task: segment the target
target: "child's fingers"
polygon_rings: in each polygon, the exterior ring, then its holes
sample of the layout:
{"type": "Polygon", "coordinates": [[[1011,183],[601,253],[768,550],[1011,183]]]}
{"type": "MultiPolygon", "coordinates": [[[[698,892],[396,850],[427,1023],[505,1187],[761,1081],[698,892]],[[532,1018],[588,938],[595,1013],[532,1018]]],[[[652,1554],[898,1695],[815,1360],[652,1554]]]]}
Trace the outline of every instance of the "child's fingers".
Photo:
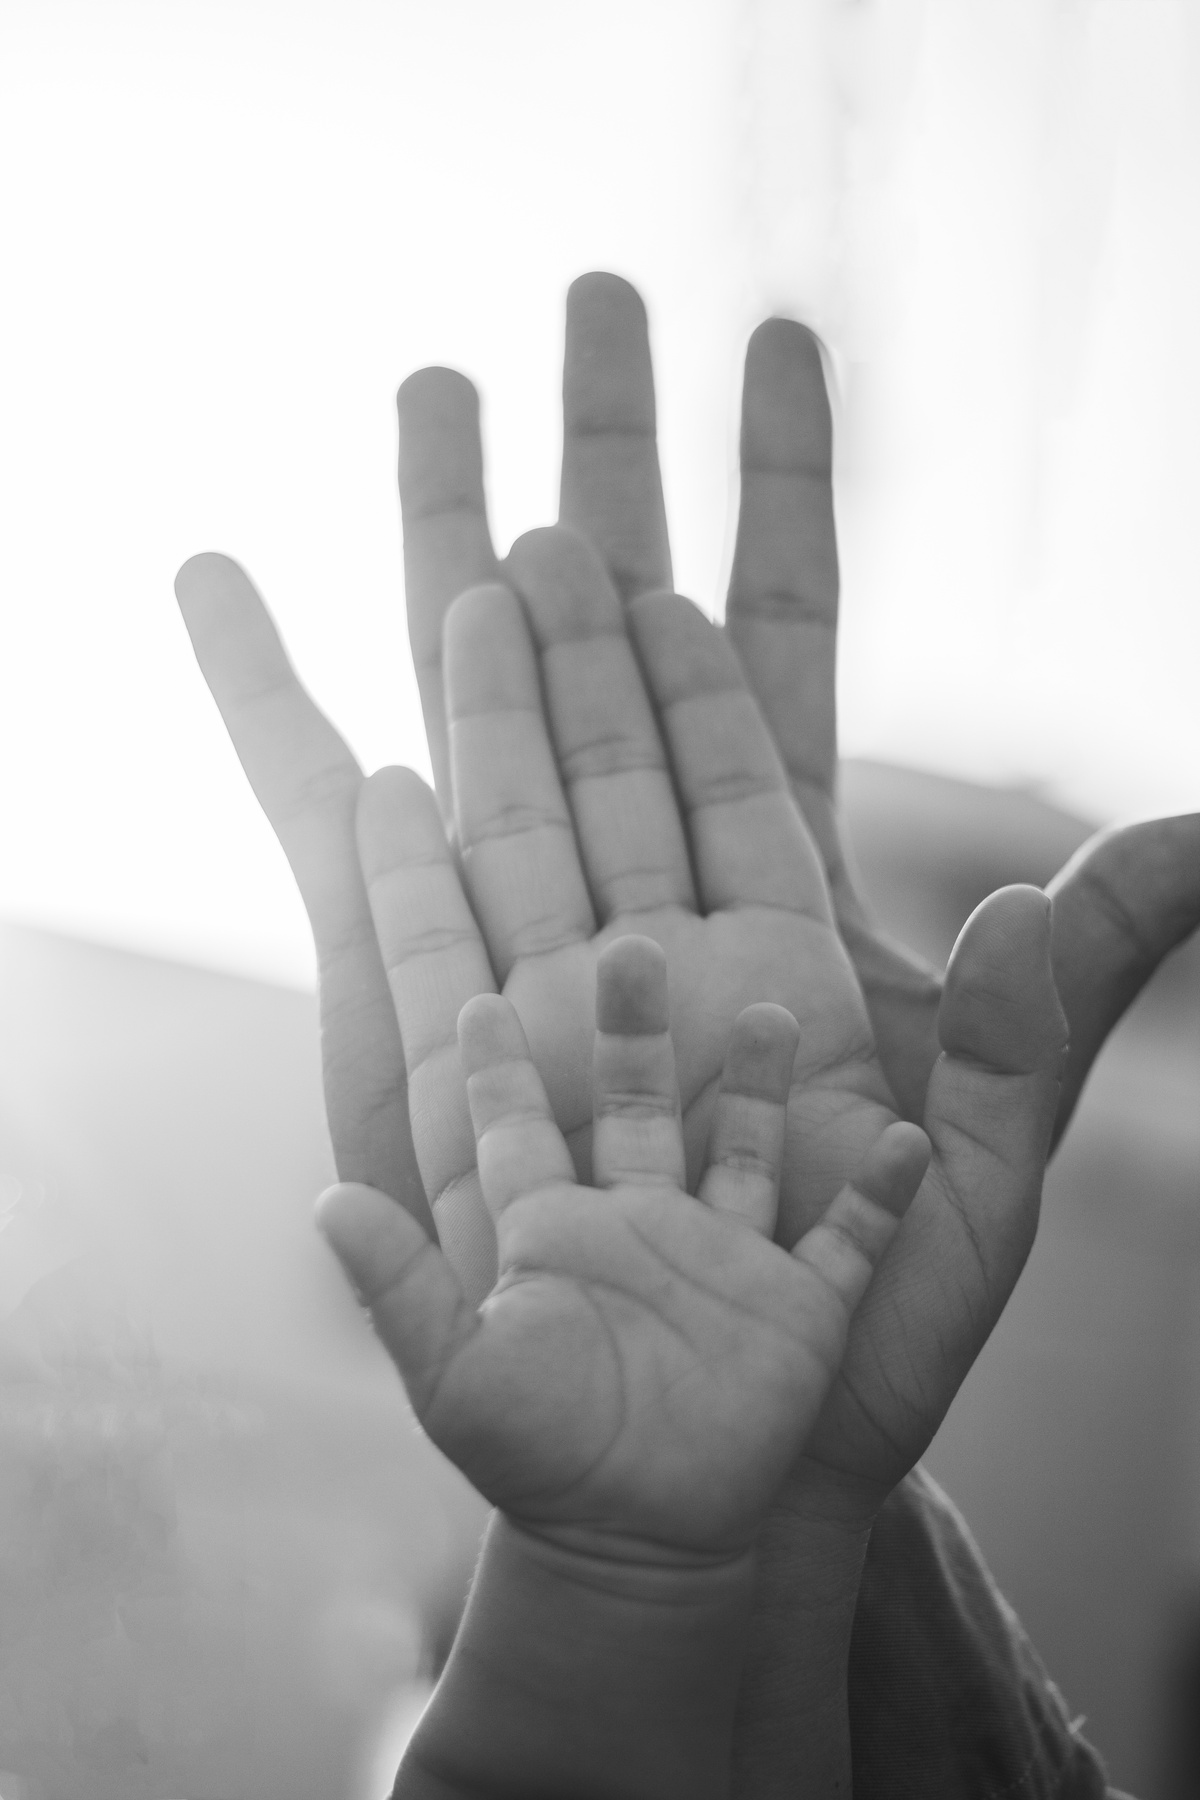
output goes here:
{"type": "Polygon", "coordinates": [[[542,1081],[533,1063],[518,1015],[510,1002],[501,995],[479,995],[463,1008],[458,1021],[458,1036],[477,1151],[479,1176],[484,1198],[495,1219],[517,1198],[557,1182],[574,1184],[576,1178],[571,1156],[555,1121],[542,1081]]]}
{"type": "Polygon", "coordinates": [[[317,1223],[361,1301],[371,1315],[377,1333],[402,1376],[416,1413],[420,1416],[449,1358],[478,1325],[478,1316],[470,1306],[449,1263],[412,1217],[379,1191],[360,1184],[343,1184],[327,1190],[317,1202],[317,1223]]]}
{"type": "Polygon", "coordinates": [[[679,1097],[669,1019],[666,956],[657,942],[638,936],[625,936],[606,947],[597,964],[597,1028],[594,1057],[593,1178],[598,1188],[651,1181],[684,1188],[686,1180],[679,1097]]]}
{"type": "Polygon", "coordinates": [[[801,1238],[791,1254],[817,1272],[838,1295],[849,1314],[857,1306],[929,1167],[930,1142],[920,1127],[901,1121],[887,1127],[868,1153],[856,1177],[839,1191],[822,1219],[801,1238]]]}
{"type": "Polygon", "coordinates": [[[741,1218],[764,1237],[774,1234],[785,1136],[787,1102],[800,1029],[792,1015],[780,1006],[764,1003],[746,1008],[735,1022],[714,1113],[707,1168],[697,1194],[704,1203],[741,1218]]]}

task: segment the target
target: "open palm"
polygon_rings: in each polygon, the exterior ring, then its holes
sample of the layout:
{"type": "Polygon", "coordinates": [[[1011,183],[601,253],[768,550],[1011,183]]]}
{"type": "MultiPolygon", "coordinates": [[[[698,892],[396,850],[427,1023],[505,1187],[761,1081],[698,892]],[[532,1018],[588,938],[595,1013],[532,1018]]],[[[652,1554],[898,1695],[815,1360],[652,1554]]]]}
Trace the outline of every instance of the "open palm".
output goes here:
{"type": "MultiPolygon", "coordinates": [[[[747,1004],[784,1004],[801,1026],[790,1092],[777,1236],[788,1248],[804,1235],[894,1117],[855,977],[835,931],[820,861],[730,648],[720,632],[678,596],[645,596],[630,609],[631,644],[616,596],[593,552],[559,528],[521,539],[508,564],[525,605],[496,584],[463,594],[447,616],[444,672],[461,881],[431,792],[406,770],[381,771],[363,787],[358,838],[376,929],[403,1037],[415,1150],[442,1240],[475,1298],[495,1281],[495,1242],[481,1189],[456,1030],[460,1008],[499,986],[515,1007],[581,1178],[589,1178],[591,1032],[596,960],[609,942],[632,929],[655,939],[667,954],[680,1091],[695,1174],[733,1021],[747,1004]]],[[[929,1174],[861,1319],[813,1446],[823,1465],[874,1505],[920,1454],[1007,1296],[1032,1242],[1064,1033],[1049,968],[1049,906],[1030,889],[998,894],[969,926],[945,986],[942,1044],[924,1123],[935,1148],[929,1174]],[[945,1318],[970,1316],[970,1339],[946,1338],[945,1318]]]]}
{"type": "MultiPolygon", "coordinates": [[[[837,595],[829,412],[818,345],[801,326],[775,319],[755,332],[748,351],[743,406],[741,507],[728,607],[729,631],[818,846],[898,1106],[927,1123],[936,1159],[854,1323],[844,1363],[781,1517],[797,1526],[815,1483],[866,1517],[925,1446],[1010,1293],[1036,1226],[1047,1103],[1053,1109],[1062,1032],[1049,975],[1049,919],[1028,890],[996,896],[960,937],[945,983],[876,933],[856,896],[836,829],[834,665],[837,595]]],[[[199,659],[253,787],[289,858],[312,922],[319,960],[326,1104],[339,1177],[380,1188],[429,1231],[434,1228],[414,1156],[400,1035],[354,841],[362,774],[349,748],[300,685],[264,607],[244,573],[224,556],[202,555],[182,569],[176,586],[199,659]]],[[[655,437],[654,394],[644,311],[630,287],[610,275],[579,280],[568,299],[561,514],[599,548],[624,602],[670,584],[670,560],[655,437]]],[[[1137,826],[1084,850],[1055,883],[1053,966],[1071,1024],[1070,1055],[1053,1131],[1060,1134],[1103,1038],[1166,951],[1197,923],[1197,816],[1137,826]]],[[[439,797],[450,815],[450,755],[442,684],[443,617],[457,593],[502,574],[487,525],[476,393],[464,378],[446,369],[421,371],[400,389],[400,479],[409,624],[439,797]]],[[[512,976],[518,962],[491,964],[423,789],[408,796],[423,866],[411,885],[446,901],[427,909],[407,1000],[410,1018],[438,1019],[445,951],[477,969],[462,998],[512,976]]],[[[566,1043],[531,1023],[581,1170],[586,1169],[587,1105],[580,1103],[578,1025],[599,940],[628,915],[650,930],[617,896],[600,916],[587,873],[594,923],[580,951],[561,946],[577,980],[566,1043]],[[559,1084],[568,1066],[576,1071],[571,1096],[559,1084]]],[[[428,1143],[468,1131],[444,1168],[471,1166],[439,1203],[439,1232],[453,1250],[457,1210],[475,1217],[473,1141],[462,1102],[441,1120],[437,1063],[458,1057],[442,1023],[425,1031],[413,1122],[428,1143]]],[[[705,723],[728,725],[730,713],[699,692],[690,747],[663,732],[678,763],[707,754],[705,723]]],[[[765,1640],[748,1681],[773,1716],[792,1703],[769,1677],[775,1645],[765,1640]]],[[[802,1186],[785,1181],[779,1239],[790,1243],[807,1220],[802,1186]]],[[[705,1087],[692,1088],[690,1050],[681,1057],[694,1169],[705,1087]]],[[[673,975],[684,993],[695,917],[672,949],[673,975]]],[[[772,1584],[785,1588],[789,1561],[767,1549],[772,1584]]],[[[484,1292],[493,1250],[466,1279],[484,1292]]],[[[401,883],[401,862],[385,853],[378,871],[401,883]]],[[[687,1026],[706,1023],[707,985],[687,1026]]],[[[577,812],[585,787],[563,774],[577,812]]],[[[697,906],[708,928],[725,910],[697,906]]],[[[525,1014],[541,1009],[532,992],[519,998],[525,1014]]],[[[820,1131],[806,1154],[820,1160],[820,1131]]]]}
{"type": "Polygon", "coordinates": [[[924,1171],[929,1147],[916,1127],[895,1124],[874,1144],[854,1185],[841,1188],[826,1216],[789,1255],[771,1241],[797,1028],[789,1014],[774,1006],[751,1007],[735,1022],[716,1105],[707,1166],[695,1199],[685,1191],[682,1131],[668,1018],[666,958],[652,940],[625,936],[601,954],[597,968],[593,1066],[595,1187],[580,1186],[513,1007],[499,996],[479,996],[461,1012],[459,1038],[483,1187],[500,1245],[498,1280],[479,1312],[471,1307],[450,1265],[413,1220],[371,1190],[334,1190],[322,1219],[374,1315],[427,1432],[485,1494],[520,1525],[592,1553],[739,1553],[750,1547],[780,1483],[811,1430],[842,1356],[848,1320],[924,1171]]]}
{"type": "MultiPolygon", "coordinates": [[[[592,1000],[597,957],[611,940],[633,929],[657,940],[667,954],[685,1136],[694,1181],[733,1022],[746,1005],[769,999],[790,1009],[803,1026],[792,1091],[783,1229],[791,1241],[820,1212],[892,1116],[858,985],[835,928],[820,863],[726,642],[689,603],[664,594],[639,603],[632,624],[653,692],[647,693],[617,597],[593,551],[568,532],[530,533],[510,559],[526,608],[505,588],[489,586],[462,596],[448,617],[445,665],[456,825],[465,892],[459,883],[429,792],[402,771],[385,771],[368,781],[360,807],[359,841],[376,927],[403,1034],[416,1153],[440,1229],[459,1253],[468,1234],[486,1237],[486,1215],[475,1175],[475,1142],[462,1094],[455,1031],[458,1009],[475,994],[498,985],[515,1005],[581,1179],[590,1178],[592,1000]]],[[[472,1250],[468,1259],[479,1292],[489,1287],[493,1269],[472,1250]]]]}

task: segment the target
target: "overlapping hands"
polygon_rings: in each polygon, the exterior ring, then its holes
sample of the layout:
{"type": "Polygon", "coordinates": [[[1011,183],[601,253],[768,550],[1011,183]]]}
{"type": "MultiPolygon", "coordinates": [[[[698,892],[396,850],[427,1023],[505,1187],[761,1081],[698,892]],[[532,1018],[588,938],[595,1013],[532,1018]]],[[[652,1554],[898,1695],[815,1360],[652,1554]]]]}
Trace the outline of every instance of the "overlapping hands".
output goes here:
{"type": "MultiPolygon", "coordinates": [[[[500,566],[487,535],[475,393],[451,371],[424,370],[401,388],[401,483],[410,628],[439,793],[460,834],[471,913],[431,806],[409,789],[407,811],[385,804],[394,776],[375,777],[363,796],[359,822],[374,911],[359,873],[354,822],[362,777],[349,752],[297,683],[263,607],[236,564],[203,556],[181,570],[179,593],[198,654],[246,768],[297,872],[319,948],[327,1096],[339,1174],[392,1192],[428,1227],[425,1192],[439,1197],[439,1227],[478,1294],[492,1274],[473,1177],[473,1146],[452,1039],[458,1004],[499,982],[511,985],[558,1115],[586,1174],[587,1050],[595,950],[651,908],[674,957],[675,1032],[693,1172],[728,1031],[739,1007],[765,995],[795,1008],[803,1029],[780,1230],[793,1237],[818,1214],[890,1116],[890,1092],[918,1119],[937,1054],[942,982],[872,930],[841,849],[834,803],[833,650],[837,603],[829,412],[817,345],[804,328],[773,320],[750,341],[743,408],[742,500],[725,638],[683,602],[654,593],[670,581],[644,312],[627,284],[603,275],[576,282],[568,304],[562,513],[596,545],[611,578],[580,541],[534,533],[500,566]],[[409,1034],[417,1156],[411,1150],[402,1047],[384,965],[409,1034]],[[431,922],[455,935],[423,969],[410,944],[431,922]],[[830,900],[869,1007],[877,1059],[858,990],[830,927],[830,900]],[[625,638],[612,589],[637,603],[627,613],[650,696],[625,638]],[[421,867],[405,876],[404,832],[419,834],[421,867]],[[446,622],[451,600],[503,574],[509,587],[470,595],[446,622]],[[671,794],[672,774],[684,801],[688,838],[671,794]],[[538,682],[545,681],[551,744],[541,717],[538,682]],[[800,803],[808,831],[785,802],[785,783],[800,803]],[[465,717],[448,732],[446,695],[465,717]]],[[[853,1455],[829,1459],[884,1493],[924,1445],[1015,1281],[1036,1224],[1044,1096],[1014,1140],[978,1153],[1006,1162],[1009,1193],[978,1221],[970,1202],[970,1126],[950,1125],[927,1186],[883,1272],[907,1295],[914,1280],[933,1314],[934,1371],[880,1282],[857,1323],[841,1387],[853,1455]],[[955,1164],[935,1200],[937,1164],[955,1164]]],[[[1055,1130],[1079,1089],[1081,1061],[1160,953],[1200,908],[1190,856],[1198,822],[1185,818],[1104,841],[1059,879],[1053,949],[1059,989],[1080,1016],[1055,1130]]],[[[976,920],[952,963],[943,1033],[954,1048],[958,1011],[980,1023],[977,990],[994,979],[998,951],[1020,994],[1045,978],[1033,897],[1007,897],[1004,921],[976,920]]],[[[1016,1059],[1036,1081],[1059,1057],[1047,1008],[1016,1059]]],[[[967,1056],[986,1063],[989,1045],[971,1042],[967,1056]]]]}
{"type": "Polygon", "coordinates": [[[450,1263],[409,1215],[373,1188],[338,1187],[323,1202],[323,1225],[360,1288],[427,1432],[513,1524],[576,1554],[618,1560],[739,1557],[751,1548],[781,1482],[803,1445],[840,1364],[848,1321],[926,1168],[929,1147],[918,1127],[893,1123],[791,1255],[772,1243],[797,1029],[791,1015],[773,1004],[749,1007],[734,1021],[713,1111],[706,1163],[693,1199],[686,1179],[680,1099],[668,1013],[667,958],[652,939],[625,935],[599,953],[592,1055],[592,1186],[581,1185],[512,1001],[482,994],[463,1007],[457,1029],[483,1192],[499,1238],[499,1278],[481,1310],[472,1305],[450,1263]]]}
{"type": "MultiPolygon", "coordinates": [[[[635,293],[612,276],[576,282],[567,308],[561,530],[533,533],[498,562],[487,531],[476,395],[460,375],[426,369],[400,389],[401,480],[409,625],[440,804],[406,771],[364,778],[344,743],[298,684],[263,606],[243,572],[223,557],[199,556],[181,570],[177,590],[199,659],[242,761],[298,877],[318,945],[326,1096],[339,1176],[401,1202],[373,1212],[366,1259],[346,1240],[359,1286],[378,1299],[403,1244],[440,1241],[465,1297],[464,1343],[507,1293],[504,1232],[499,1274],[456,1027],[463,1005],[503,990],[532,1058],[579,1183],[606,1185],[593,1156],[591,1066],[597,970],[617,939],[636,931],[665,953],[689,1189],[700,1176],[734,1023],[747,1005],[773,1001],[799,1022],[775,1235],[788,1250],[817,1222],[898,1116],[922,1122],[933,1148],[930,1166],[851,1323],[840,1368],[819,1415],[796,1402],[804,1451],[787,1485],[788,1516],[866,1522],[925,1447],[1008,1298],[1035,1234],[1043,1166],[1108,1031],[1169,948],[1200,921],[1200,817],[1165,820],[1092,840],[1052,885],[1053,909],[1033,889],[1003,889],[969,920],[943,978],[888,941],[869,920],[841,841],[835,799],[834,657],[837,591],[829,413],[818,347],[803,327],[772,320],[750,340],[743,401],[741,513],[724,632],[672,594],[645,317],[635,293]]],[[[381,1329],[403,1369],[410,1351],[391,1312],[381,1329]]],[[[513,1505],[484,1469],[478,1484],[513,1505]]]]}

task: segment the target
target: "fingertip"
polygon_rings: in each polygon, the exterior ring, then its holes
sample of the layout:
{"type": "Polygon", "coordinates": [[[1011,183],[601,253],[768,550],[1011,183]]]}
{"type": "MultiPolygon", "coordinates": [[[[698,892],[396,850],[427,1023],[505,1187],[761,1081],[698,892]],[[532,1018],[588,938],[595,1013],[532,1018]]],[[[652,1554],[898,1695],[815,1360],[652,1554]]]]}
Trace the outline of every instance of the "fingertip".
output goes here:
{"type": "Polygon", "coordinates": [[[932,1154],[930,1140],[922,1128],[908,1121],[897,1121],[886,1128],[869,1153],[856,1186],[895,1217],[902,1216],[912,1202],[928,1170],[932,1154]]]}
{"type": "Polygon", "coordinates": [[[1052,901],[1044,891],[1028,884],[1013,884],[995,891],[975,908],[960,931],[952,951],[946,977],[947,986],[963,982],[988,983],[998,992],[1017,991],[1032,981],[1051,980],[1052,901]]]}
{"type": "Polygon", "coordinates": [[[486,525],[479,399],[473,384],[457,370],[429,366],[408,377],[397,392],[399,494],[404,525],[406,570],[410,619],[439,621],[444,601],[471,579],[495,566],[486,525]]]}
{"type": "Polygon", "coordinates": [[[515,539],[505,560],[506,565],[527,574],[538,574],[543,579],[573,575],[580,569],[604,571],[604,564],[598,552],[586,536],[567,524],[557,523],[529,529],[515,539]]]}
{"type": "Polygon", "coordinates": [[[416,858],[428,860],[449,855],[434,793],[415,771],[395,764],[377,770],[362,781],[357,798],[355,820],[356,838],[363,875],[369,885],[387,871],[416,858]]]}
{"type": "Polygon", "coordinates": [[[181,616],[202,672],[222,712],[239,753],[245,762],[246,738],[225,709],[283,687],[296,680],[276,626],[247,572],[232,558],[218,551],[204,551],[186,560],[175,576],[174,589],[181,616]]]}
{"type": "Polygon", "coordinates": [[[660,710],[678,699],[708,692],[724,692],[744,685],[736,654],[726,634],[689,598],[664,590],[653,590],[635,597],[626,607],[629,626],[660,710]]]}
{"type": "Polygon", "coordinates": [[[595,611],[598,597],[606,611],[620,616],[619,602],[602,558],[587,536],[562,523],[530,529],[515,540],[504,563],[537,617],[548,613],[558,621],[561,635],[573,623],[595,611]]]}
{"type": "Polygon", "coordinates": [[[643,936],[626,935],[605,946],[597,961],[596,1026],[600,1033],[625,1036],[661,1034],[669,1029],[669,999],[666,955],[655,940],[643,936]]]}
{"type": "Polygon", "coordinates": [[[198,606],[234,597],[240,589],[256,597],[256,592],[245,570],[234,559],[218,551],[205,551],[193,555],[181,565],[174,579],[174,590],[178,603],[185,612],[198,606]]]}
{"type": "Polygon", "coordinates": [[[367,1303],[373,1288],[372,1275],[380,1248],[394,1226],[398,1205],[382,1192],[360,1183],[338,1183],[323,1191],[314,1205],[314,1219],[319,1231],[337,1258],[360,1297],[367,1303]]]}
{"type": "Polygon", "coordinates": [[[536,638],[543,649],[553,643],[612,634],[623,629],[620,598],[601,556],[588,539],[568,526],[556,525],[527,531],[514,542],[503,565],[524,602],[536,638]]]}
{"type": "Polygon", "coordinates": [[[801,1029],[787,1008],[765,1001],[745,1008],[735,1021],[721,1083],[722,1092],[748,1095],[781,1104],[787,1101],[801,1029]]]}
{"type": "Polygon", "coordinates": [[[652,436],[655,429],[655,404],[647,314],[640,294],[626,279],[610,273],[597,271],[581,276],[567,289],[563,397],[567,453],[580,434],[614,429],[652,436]]]}
{"type": "Polygon", "coordinates": [[[610,271],[596,270],[582,273],[568,285],[566,302],[569,321],[583,312],[597,310],[619,312],[643,323],[646,319],[646,308],[640,292],[628,279],[610,271]]]}
{"type": "Polygon", "coordinates": [[[451,637],[461,638],[488,628],[498,611],[520,612],[520,603],[508,584],[495,580],[476,583],[464,589],[453,598],[446,609],[443,631],[448,642],[451,637]]]}
{"type": "Polygon", "coordinates": [[[832,422],[822,341],[806,326],[792,319],[774,318],[762,322],[751,335],[746,354],[742,417],[742,466],[802,471],[828,479],[832,469],[832,422]]]}
{"type": "Polygon", "coordinates": [[[735,1031],[744,1029],[770,1035],[775,1039],[785,1038],[798,1043],[800,1031],[799,1023],[789,1009],[777,1003],[765,1001],[753,1003],[744,1008],[735,1021],[735,1031]]]}
{"type": "Polygon", "coordinates": [[[527,1041],[517,1013],[511,1002],[503,995],[492,993],[473,996],[461,1009],[457,1023],[457,1037],[465,1075],[468,1079],[474,1074],[498,1062],[512,1060],[531,1061],[527,1041]]]}
{"type": "Polygon", "coordinates": [[[890,1124],[881,1135],[881,1141],[887,1141],[895,1154],[904,1154],[914,1158],[923,1157],[927,1164],[933,1150],[928,1136],[922,1127],[911,1121],[901,1119],[890,1124]]]}
{"type": "Polygon", "coordinates": [[[1003,940],[1011,943],[1010,955],[1023,947],[1026,957],[1036,957],[1049,942],[1053,902],[1043,889],[1027,883],[1013,883],[1000,888],[982,902],[969,917],[960,934],[960,941],[972,928],[972,923],[982,914],[986,914],[991,934],[999,942],[1003,940]]]}
{"type": "Polygon", "coordinates": [[[759,323],[750,334],[747,345],[747,361],[783,372],[800,367],[823,376],[822,341],[812,329],[801,321],[781,316],[774,316],[759,323]]]}
{"type": "Polygon", "coordinates": [[[473,418],[478,414],[479,398],[475,386],[465,374],[448,366],[430,365],[414,371],[401,382],[396,392],[396,404],[401,426],[412,425],[426,428],[434,424],[473,418]]]}
{"type": "Polygon", "coordinates": [[[588,547],[585,538],[569,526],[560,524],[549,524],[529,528],[514,539],[505,562],[511,565],[514,561],[528,565],[536,565],[540,557],[553,555],[559,546],[564,554],[583,554],[588,547]]]}
{"type": "Polygon", "coordinates": [[[443,666],[448,710],[452,719],[491,709],[502,694],[506,705],[525,701],[540,708],[540,696],[527,619],[521,602],[510,586],[497,580],[470,586],[455,597],[445,612],[442,630],[443,666]]]}
{"type": "Polygon", "coordinates": [[[749,334],[742,413],[748,426],[765,436],[765,448],[775,448],[792,459],[819,459],[825,464],[831,456],[831,417],[829,413],[829,384],[826,375],[826,348],[816,333],[796,319],[766,319],[749,334]]]}
{"type": "Polygon", "coordinates": [[[401,765],[384,765],[364,778],[359,801],[360,811],[369,811],[391,801],[422,799],[434,804],[433,792],[428,783],[411,768],[401,765]]]}
{"type": "Polygon", "coordinates": [[[963,927],[952,952],[945,979],[938,1023],[940,1044],[946,1052],[1003,1070],[1021,1073],[1066,1050],[1066,1023],[1055,985],[1052,966],[1052,901],[1042,890],[1027,884],[1014,884],[996,891],[976,908],[963,927]]]}
{"type": "Polygon", "coordinates": [[[338,1182],[323,1190],[314,1204],[314,1218],[323,1235],[331,1239],[348,1237],[356,1220],[371,1216],[378,1210],[377,1203],[390,1209],[395,1204],[386,1195],[364,1183],[350,1182],[338,1182]]]}

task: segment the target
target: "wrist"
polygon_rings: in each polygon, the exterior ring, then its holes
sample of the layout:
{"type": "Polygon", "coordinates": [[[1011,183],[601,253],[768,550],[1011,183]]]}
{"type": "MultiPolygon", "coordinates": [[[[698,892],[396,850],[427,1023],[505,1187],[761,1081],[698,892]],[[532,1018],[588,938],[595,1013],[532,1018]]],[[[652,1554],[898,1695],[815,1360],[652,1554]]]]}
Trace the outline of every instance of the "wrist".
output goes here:
{"type": "Polygon", "coordinates": [[[852,1788],[848,1696],[849,1651],[871,1524],[869,1515],[845,1519],[826,1508],[801,1465],[779,1497],[759,1539],[754,1603],[736,1715],[733,1760],[734,1800],[779,1793],[800,1793],[824,1800],[847,1800],[852,1788]]]}
{"type": "Polygon", "coordinates": [[[395,1793],[405,1798],[502,1795],[591,1796],[717,1799],[727,1793],[734,1710],[754,1581],[753,1557],[704,1564],[600,1555],[531,1535],[501,1515],[493,1515],[464,1619],[443,1676],[410,1746],[395,1793]]]}

